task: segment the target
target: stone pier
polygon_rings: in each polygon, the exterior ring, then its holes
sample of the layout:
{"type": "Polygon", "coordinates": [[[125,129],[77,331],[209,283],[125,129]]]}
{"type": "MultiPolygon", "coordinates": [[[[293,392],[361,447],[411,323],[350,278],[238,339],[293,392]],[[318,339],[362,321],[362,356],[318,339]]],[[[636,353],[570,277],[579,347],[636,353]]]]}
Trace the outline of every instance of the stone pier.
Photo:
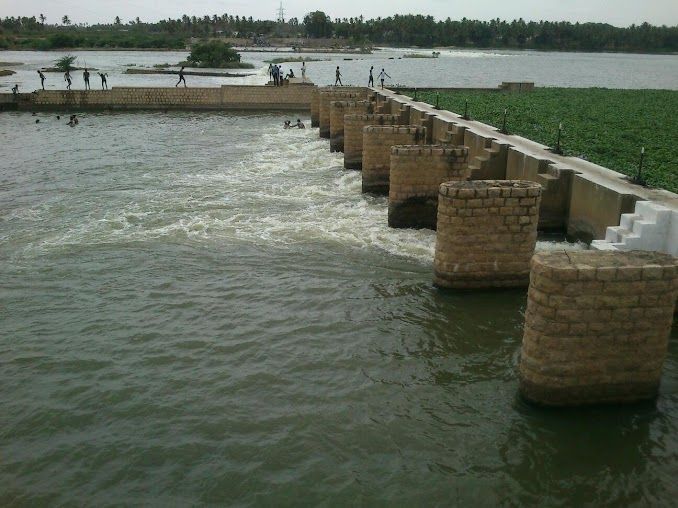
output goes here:
{"type": "Polygon", "coordinates": [[[437,145],[418,146],[394,146],[391,151],[388,221],[390,227],[401,228],[436,228],[439,189],[441,184],[448,181],[467,180],[469,176],[468,159],[468,148],[437,145]]]}
{"type": "Polygon", "coordinates": [[[400,115],[382,114],[370,114],[366,115],[345,115],[344,120],[344,168],[362,170],[363,140],[363,128],[369,125],[381,126],[396,125],[401,124],[400,115]]]}
{"type": "Polygon", "coordinates": [[[536,245],[541,186],[535,182],[503,180],[445,182],[440,186],[434,268],[434,284],[440,287],[460,288],[525,287],[529,284],[530,262],[536,245]]]}
{"type": "Polygon", "coordinates": [[[374,113],[375,103],[366,99],[365,101],[334,101],[330,102],[330,151],[335,152],[344,152],[344,124],[346,115],[358,114],[361,115],[374,113]]]}
{"type": "Polygon", "coordinates": [[[528,400],[542,405],[565,406],[610,403],[627,403],[652,399],[657,395],[663,364],[665,360],[678,289],[678,259],[666,254],[651,252],[554,251],[535,254],[531,264],[531,277],[519,369],[521,394],[528,400]]]}
{"type": "Polygon", "coordinates": [[[311,96],[310,100],[311,122],[311,127],[314,128],[319,127],[319,114],[320,88],[314,87],[311,96]]]}
{"type": "Polygon", "coordinates": [[[418,145],[424,143],[426,136],[426,129],[422,127],[380,126],[369,125],[363,128],[362,193],[368,193],[388,195],[389,191],[389,179],[391,155],[391,148],[396,145],[418,145]]]}
{"type": "Polygon", "coordinates": [[[351,90],[349,87],[343,89],[329,90],[319,90],[319,134],[321,138],[330,138],[330,103],[333,101],[351,100],[356,101],[365,99],[366,94],[358,89],[351,90]]]}

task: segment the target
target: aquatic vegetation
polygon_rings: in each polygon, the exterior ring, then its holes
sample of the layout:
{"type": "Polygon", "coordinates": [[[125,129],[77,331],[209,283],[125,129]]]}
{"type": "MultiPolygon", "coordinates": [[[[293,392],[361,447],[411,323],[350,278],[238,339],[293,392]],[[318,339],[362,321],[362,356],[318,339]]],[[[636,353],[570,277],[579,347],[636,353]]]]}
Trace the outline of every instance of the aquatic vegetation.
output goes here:
{"type": "Polygon", "coordinates": [[[330,61],[330,58],[324,58],[302,57],[279,57],[268,60],[265,60],[265,63],[277,64],[299,62],[306,62],[330,61]]]}
{"type": "MultiPolygon", "coordinates": [[[[490,91],[441,91],[439,101],[440,108],[463,114],[467,100],[470,118],[498,127],[502,126],[504,110],[508,108],[507,129],[510,134],[516,134],[549,146],[555,146],[559,122],[563,124],[562,147],[566,155],[579,157],[630,176],[636,175],[642,146],[646,148],[643,166],[643,177],[649,185],[678,192],[678,147],[675,142],[678,137],[678,91],[664,90],[629,90],[594,88],[585,89],[563,88],[537,88],[534,92],[513,94],[490,91]]],[[[436,104],[436,91],[420,92],[416,93],[418,98],[431,104],[436,104]]]]}

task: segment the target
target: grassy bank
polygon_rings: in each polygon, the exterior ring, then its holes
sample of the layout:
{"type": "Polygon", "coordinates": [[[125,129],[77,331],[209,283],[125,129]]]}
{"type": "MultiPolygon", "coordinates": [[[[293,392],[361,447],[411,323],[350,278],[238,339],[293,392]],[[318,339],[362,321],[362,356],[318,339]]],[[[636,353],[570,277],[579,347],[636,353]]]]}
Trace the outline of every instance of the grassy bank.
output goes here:
{"type": "MultiPolygon", "coordinates": [[[[632,90],[541,88],[531,93],[516,94],[476,91],[448,91],[440,93],[440,107],[463,115],[466,100],[468,100],[470,118],[501,128],[504,109],[508,108],[507,130],[512,134],[516,134],[549,146],[554,146],[558,124],[563,123],[562,147],[565,154],[582,158],[627,175],[634,175],[637,170],[641,147],[647,149],[642,173],[649,185],[663,188],[678,193],[678,115],[678,91],[658,90],[632,90]]],[[[436,100],[436,92],[418,92],[418,99],[434,105],[436,100]]]]}

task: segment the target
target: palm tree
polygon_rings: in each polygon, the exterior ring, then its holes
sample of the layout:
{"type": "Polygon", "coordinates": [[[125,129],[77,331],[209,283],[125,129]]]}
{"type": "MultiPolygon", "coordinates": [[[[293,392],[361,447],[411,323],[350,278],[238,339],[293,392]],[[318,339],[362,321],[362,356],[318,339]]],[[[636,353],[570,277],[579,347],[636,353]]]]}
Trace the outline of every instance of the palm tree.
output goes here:
{"type": "Polygon", "coordinates": [[[46,16],[45,18],[44,14],[40,14],[39,17],[40,20],[42,25],[44,25],[46,20],[46,16]]]}
{"type": "Polygon", "coordinates": [[[69,25],[71,24],[71,20],[69,19],[68,15],[64,15],[62,18],[62,24],[65,25],[69,25]]]}

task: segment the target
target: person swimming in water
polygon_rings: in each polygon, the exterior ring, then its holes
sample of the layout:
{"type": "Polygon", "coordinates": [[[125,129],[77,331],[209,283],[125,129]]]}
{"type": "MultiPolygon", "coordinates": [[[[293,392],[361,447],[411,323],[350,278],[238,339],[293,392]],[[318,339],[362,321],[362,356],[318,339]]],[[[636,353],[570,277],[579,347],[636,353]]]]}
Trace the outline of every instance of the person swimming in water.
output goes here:
{"type": "Polygon", "coordinates": [[[71,77],[70,72],[71,71],[67,70],[64,75],[64,79],[67,83],[67,90],[70,90],[71,88],[72,81],[71,77]]]}
{"type": "Polygon", "coordinates": [[[302,123],[300,119],[297,119],[296,127],[300,129],[305,129],[305,126],[303,122],[302,123]]]}
{"type": "Polygon", "coordinates": [[[187,87],[186,82],[184,75],[184,67],[183,65],[179,71],[179,80],[176,84],[175,87],[177,87],[183,80],[184,86],[185,87],[187,87]]]}
{"type": "Polygon", "coordinates": [[[45,90],[44,81],[45,83],[45,75],[41,72],[43,71],[39,70],[37,72],[39,75],[41,82],[42,89],[45,90]]]}

